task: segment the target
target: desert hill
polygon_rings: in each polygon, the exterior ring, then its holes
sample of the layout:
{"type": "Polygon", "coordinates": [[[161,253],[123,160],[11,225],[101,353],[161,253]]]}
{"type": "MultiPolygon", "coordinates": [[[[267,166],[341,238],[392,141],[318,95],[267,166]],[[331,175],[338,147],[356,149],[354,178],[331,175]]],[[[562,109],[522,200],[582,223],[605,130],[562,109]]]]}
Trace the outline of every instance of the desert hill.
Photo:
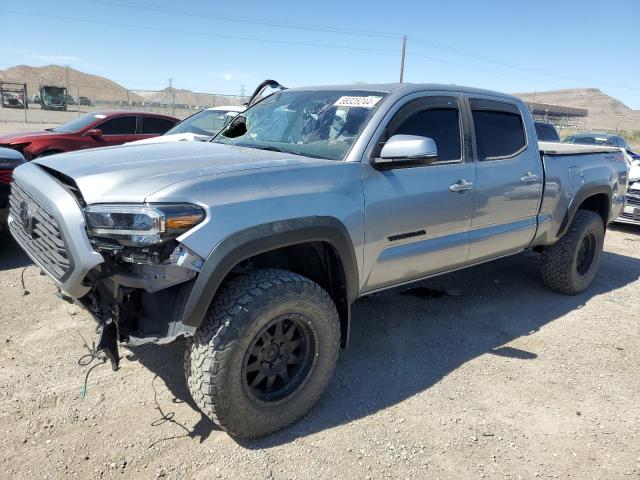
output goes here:
{"type": "Polygon", "coordinates": [[[142,101],[139,96],[131,92],[127,94],[126,88],[104,77],[85,73],[72,68],[56,65],[52,65],[41,67],[35,67],[21,65],[0,70],[0,81],[27,83],[27,92],[29,96],[37,95],[40,84],[68,87],[68,94],[74,96],[86,96],[93,100],[116,101],[142,101]]]}
{"type": "Polygon", "coordinates": [[[526,101],[588,109],[588,115],[585,128],[597,130],[613,130],[617,129],[629,131],[640,130],[640,110],[632,110],[617,99],[607,95],[597,88],[583,88],[579,89],[566,89],[529,93],[519,93],[513,94],[526,101]]]}
{"type": "Polygon", "coordinates": [[[135,92],[138,96],[142,97],[145,103],[152,102],[156,102],[162,104],[170,104],[173,96],[176,105],[196,105],[202,107],[207,107],[225,105],[240,105],[242,102],[240,97],[214,95],[210,94],[200,94],[189,90],[172,88],[167,87],[163,90],[158,92],[140,91],[135,92]]]}

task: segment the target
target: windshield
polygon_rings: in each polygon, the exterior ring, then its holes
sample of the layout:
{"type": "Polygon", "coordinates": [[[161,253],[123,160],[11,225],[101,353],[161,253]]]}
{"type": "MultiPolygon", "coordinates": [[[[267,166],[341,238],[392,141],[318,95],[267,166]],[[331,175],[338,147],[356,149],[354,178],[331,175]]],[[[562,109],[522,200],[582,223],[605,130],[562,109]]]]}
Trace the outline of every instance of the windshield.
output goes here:
{"type": "Polygon", "coordinates": [[[91,113],[76,118],[73,120],[67,123],[54,128],[50,129],[50,131],[61,133],[74,133],[82,130],[94,122],[102,119],[106,118],[106,115],[100,114],[91,113]]]}
{"type": "Polygon", "coordinates": [[[192,133],[200,135],[212,136],[216,134],[236,116],[239,112],[228,110],[204,110],[187,118],[166,132],[164,135],[168,135],[186,133],[192,133]]]}
{"type": "Polygon", "coordinates": [[[254,148],[278,151],[334,160],[342,160],[386,93],[354,90],[340,91],[292,91],[288,90],[275,93],[249,109],[234,120],[214,138],[214,142],[254,148]]]}

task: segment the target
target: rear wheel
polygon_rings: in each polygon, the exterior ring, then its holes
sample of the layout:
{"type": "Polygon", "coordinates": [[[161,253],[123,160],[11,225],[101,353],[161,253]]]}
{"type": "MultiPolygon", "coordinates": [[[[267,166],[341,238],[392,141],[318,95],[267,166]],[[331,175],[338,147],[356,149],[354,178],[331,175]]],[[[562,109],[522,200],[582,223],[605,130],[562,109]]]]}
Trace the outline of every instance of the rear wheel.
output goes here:
{"type": "Polygon", "coordinates": [[[284,270],[264,269],[241,275],[227,283],[216,296],[201,326],[193,337],[188,339],[185,355],[185,372],[190,392],[200,409],[215,422],[234,436],[249,438],[263,436],[281,429],[297,420],[315,404],[325,389],[334,371],[339,349],[340,332],[338,315],[334,304],[325,290],[305,277],[284,270]]]}
{"type": "Polygon", "coordinates": [[[596,274],[604,241],[605,233],[604,227],[601,217],[594,212],[586,210],[578,210],[567,233],[553,245],[544,248],[542,255],[542,274],[545,285],[552,290],[569,295],[575,295],[587,289],[592,282],[596,274]]]}

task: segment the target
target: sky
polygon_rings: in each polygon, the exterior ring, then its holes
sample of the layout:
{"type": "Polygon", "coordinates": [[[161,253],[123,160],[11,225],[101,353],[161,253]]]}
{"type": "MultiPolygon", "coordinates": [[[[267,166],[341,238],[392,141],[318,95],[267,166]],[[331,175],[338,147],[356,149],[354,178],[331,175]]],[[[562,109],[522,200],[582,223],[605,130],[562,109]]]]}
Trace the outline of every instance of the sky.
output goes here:
{"type": "Polygon", "coordinates": [[[38,66],[60,64],[107,77],[132,90],[158,90],[166,87],[171,77],[174,86],[200,92],[239,94],[243,87],[248,95],[259,82],[270,77],[287,86],[398,82],[403,35],[408,35],[404,78],[405,82],[458,84],[514,93],[570,88],[598,88],[634,109],[640,109],[640,0],[579,1],[415,0],[402,2],[282,0],[237,2],[153,0],[29,0],[25,2],[0,2],[0,69],[19,64],[38,66]]]}

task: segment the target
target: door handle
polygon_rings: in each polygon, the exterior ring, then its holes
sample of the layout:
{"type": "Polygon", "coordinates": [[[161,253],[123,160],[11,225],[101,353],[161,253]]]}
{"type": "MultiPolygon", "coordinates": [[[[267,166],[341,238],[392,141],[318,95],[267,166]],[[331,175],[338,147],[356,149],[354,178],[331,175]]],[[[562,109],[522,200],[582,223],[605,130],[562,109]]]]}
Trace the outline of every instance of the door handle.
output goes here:
{"type": "Polygon", "coordinates": [[[539,180],[539,176],[534,174],[528,171],[525,175],[520,178],[521,183],[533,183],[538,181],[539,180]]]}
{"type": "Polygon", "coordinates": [[[462,193],[466,191],[471,190],[473,187],[473,183],[466,180],[467,179],[462,179],[455,183],[451,185],[450,185],[449,189],[451,192],[455,192],[462,193]]]}

